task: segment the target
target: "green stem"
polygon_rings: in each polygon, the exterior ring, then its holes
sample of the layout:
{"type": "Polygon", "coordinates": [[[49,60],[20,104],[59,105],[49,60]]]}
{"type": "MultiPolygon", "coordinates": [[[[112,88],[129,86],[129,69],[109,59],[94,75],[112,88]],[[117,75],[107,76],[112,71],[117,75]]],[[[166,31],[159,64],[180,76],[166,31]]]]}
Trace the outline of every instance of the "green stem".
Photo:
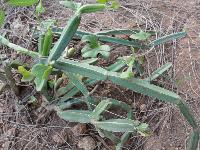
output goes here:
{"type": "Polygon", "coordinates": [[[81,20],[81,14],[77,13],[68,23],[68,24],[63,30],[61,36],[58,41],[54,46],[53,49],[52,49],[48,59],[49,63],[50,62],[54,60],[57,60],[61,55],[69,43],[72,39],[78,28],[81,20]]]}
{"type": "Polygon", "coordinates": [[[8,40],[2,36],[0,34],[0,44],[2,44],[8,46],[8,47],[13,49],[20,53],[21,53],[25,54],[34,58],[38,58],[39,56],[40,55],[36,52],[31,51],[27,49],[17,45],[10,42],[8,41],[10,40],[8,40]]]}

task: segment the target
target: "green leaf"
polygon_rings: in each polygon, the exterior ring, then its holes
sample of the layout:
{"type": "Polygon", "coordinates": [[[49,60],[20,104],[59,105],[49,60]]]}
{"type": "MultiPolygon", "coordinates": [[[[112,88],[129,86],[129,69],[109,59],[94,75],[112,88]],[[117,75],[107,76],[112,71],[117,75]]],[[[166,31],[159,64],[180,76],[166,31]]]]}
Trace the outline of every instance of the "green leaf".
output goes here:
{"type": "Polygon", "coordinates": [[[150,135],[150,132],[149,125],[145,123],[141,123],[140,125],[136,127],[138,132],[143,136],[145,137],[150,135]]]}
{"type": "Polygon", "coordinates": [[[50,74],[52,70],[52,67],[51,66],[47,66],[47,68],[44,72],[43,76],[42,77],[43,79],[47,79],[50,74]]]}
{"type": "Polygon", "coordinates": [[[136,128],[139,124],[139,122],[127,119],[109,119],[111,120],[101,121],[96,121],[92,123],[95,124],[97,127],[107,131],[118,132],[133,132],[137,129],[136,128]]]}
{"type": "Polygon", "coordinates": [[[41,91],[45,85],[47,81],[48,77],[50,74],[52,70],[52,67],[51,66],[47,66],[43,64],[38,64],[34,65],[31,71],[34,76],[35,76],[35,80],[34,81],[36,85],[36,89],[37,91],[41,91]]]}
{"type": "Polygon", "coordinates": [[[77,3],[72,1],[66,1],[68,0],[64,1],[60,1],[59,3],[64,6],[64,7],[69,8],[73,10],[77,10],[81,7],[81,3],[77,3]]]}
{"type": "Polygon", "coordinates": [[[135,40],[139,40],[144,41],[148,39],[151,35],[151,34],[143,31],[139,31],[141,32],[133,34],[129,37],[135,40]]]}
{"type": "Polygon", "coordinates": [[[30,104],[36,104],[37,102],[37,101],[36,97],[32,96],[31,96],[29,101],[27,102],[30,104]]]}
{"type": "Polygon", "coordinates": [[[98,46],[95,48],[90,48],[92,47],[88,44],[81,50],[82,54],[82,57],[87,58],[97,58],[98,54],[101,54],[102,55],[104,59],[108,59],[110,55],[110,47],[108,45],[104,45],[98,46]]]}
{"type": "Polygon", "coordinates": [[[134,74],[132,70],[133,68],[133,66],[135,62],[135,57],[133,53],[131,56],[126,56],[119,59],[121,59],[126,62],[127,66],[128,64],[128,69],[126,71],[122,72],[120,77],[124,79],[129,79],[135,76],[134,75],[134,74]]]}
{"type": "Polygon", "coordinates": [[[22,74],[23,78],[20,80],[23,82],[31,81],[35,78],[34,77],[31,73],[31,72],[26,70],[23,66],[19,66],[18,69],[19,73],[22,74]]]}
{"type": "Polygon", "coordinates": [[[101,4],[105,4],[109,2],[111,3],[110,8],[117,9],[120,7],[120,4],[118,0],[97,0],[97,2],[101,4]]]}
{"type": "Polygon", "coordinates": [[[53,41],[53,34],[51,29],[49,28],[45,34],[43,45],[42,52],[42,56],[48,56],[49,54],[49,52],[51,48],[53,41]]]}
{"type": "Polygon", "coordinates": [[[99,45],[98,41],[97,36],[93,35],[84,35],[81,40],[83,42],[89,42],[90,44],[91,49],[92,48],[95,48],[99,46],[99,45]]]}
{"type": "Polygon", "coordinates": [[[6,2],[10,5],[15,6],[31,6],[37,3],[39,1],[37,0],[9,0],[6,2]]]}
{"type": "Polygon", "coordinates": [[[42,0],[40,0],[40,1],[36,7],[36,14],[38,17],[43,13],[45,12],[45,9],[42,4],[42,0]]]}
{"type": "Polygon", "coordinates": [[[5,11],[1,10],[0,11],[0,28],[2,26],[5,20],[5,11]]]}
{"type": "Polygon", "coordinates": [[[127,70],[121,73],[120,77],[124,79],[129,79],[135,76],[134,75],[134,74],[132,70],[132,66],[129,66],[127,70]]]}
{"type": "Polygon", "coordinates": [[[113,0],[111,4],[111,8],[116,9],[120,8],[120,4],[118,0],[113,0]]]}
{"type": "Polygon", "coordinates": [[[89,42],[89,44],[85,45],[85,47],[80,51],[82,52],[82,56],[85,58],[96,58],[98,54],[101,54],[105,59],[109,58],[110,54],[110,47],[107,45],[101,45],[99,44],[96,36],[92,35],[86,35],[82,37],[82,41],[85,42],[89,42]]]}
{"type": "Polygon", "coordinates": [[[90,117],[89,117],[91,113],[91,111],[78,110],[74,110],[60,111],[58,109],[57,113],[59,117],[67,121],[72,122],[88,123],[90,123],[90,117]]]}

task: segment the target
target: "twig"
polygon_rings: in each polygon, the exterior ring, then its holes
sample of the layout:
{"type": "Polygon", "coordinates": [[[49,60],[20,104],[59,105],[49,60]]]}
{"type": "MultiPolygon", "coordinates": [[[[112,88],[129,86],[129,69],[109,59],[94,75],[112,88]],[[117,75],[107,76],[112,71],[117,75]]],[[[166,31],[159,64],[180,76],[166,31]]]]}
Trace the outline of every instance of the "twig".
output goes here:
{"type": "Polygon", "coordinates": [[[11,68],[12,69],[10,65],[9,64],[5,64],[4,68],[6,76],[7,81],[10,86],[10,88],[14,91],[15,95],[19,96],[20,92],[19,91],[18,85],[17,87],[14,77],[13,79],[11,68]]]}

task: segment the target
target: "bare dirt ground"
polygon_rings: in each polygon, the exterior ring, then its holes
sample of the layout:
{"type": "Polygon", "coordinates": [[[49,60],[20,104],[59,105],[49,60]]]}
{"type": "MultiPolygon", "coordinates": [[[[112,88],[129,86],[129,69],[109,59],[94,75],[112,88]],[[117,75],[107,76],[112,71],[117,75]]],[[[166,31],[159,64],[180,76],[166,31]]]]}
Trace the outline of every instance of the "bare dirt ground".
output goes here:
{"type": "MultiPolygon", "coordinates": [[[[95,32],[101,30],[119,28],[138,28],[144,30],[149,29],[157,31],[157,38],[164,35],[180,31],[187,30],[187,37],[161,46],[146,54],[146,58],[145,71],[147,76],[153,72],[154,70],[167,62],[173,62],[173,68],[155,84],[161,85],[180,94],[184,100],[190,107],[199,123],[200,123],[200,51],[199,47],[200,35],[200,3],[196,0],[187,1],[185,0],[147,0],[124,0],[120,9],[115,12],[107,11],[102,13],[86,15],[82,20],[81,28],[88,31],[95,32]]],[[[60,119],[53,112],[46,117],[42,117],[46,110],[38,108],[38,105],[34,106],[26,104],[21,105],[17,102],[23,100],[34,89],[30,88],[21,98],[14,96],[12,91],[8,90],[0,96],[0,149],[5,150],[48,149],[46,150],[69,149],[78,150],[86,143],[90,142],[89,147],[84,149],[113,149],[112,143],[108,140],[100,137],[91,125],[68,123],[60,119]]],[[[101,85],[95,95],[99,95],[111,97],[121,100],[121,99],[130,104],[133,108],[137,119],[148,122],[149,123],[153,133],[150,137],[145,138],[132,136],[123,149],[126,150],[182,150],[186,149],[186,140],[190,132],[189,126],[180,113],[177,108],[169,104],[165,104],[137,94],[107,83],[109,85],[103,84],[101,85]]],[[[15,43],[30,49],[34,48],[31,38],[31,28],[35,25],[33,8],[6,8],[7,12],[7,22],[1,32],[1,33],[9,35],[10,39],[15,43]]],[[[58,5],[58,0],[46,1],[45,2],[46,11],[42,18],[55,18],[60,26],[64,26],[69,18],[73,13],[58,5]]],[[[1,54],[6,54],[6,58],[13,59],[19,58],[25,62],[30,61],[25,57],[14,53],[12,50],[2,47],[1,54]]],[[[112,56],[116,58],[116,55],[126,55],[130,53],[130,49],[126,47],[113,46],[113,50],[112,56]]],[[[102,66],[110,62],[102,62],[102,66]]],[[[14,71],[16,79],[19,75],[14,71]]]]}

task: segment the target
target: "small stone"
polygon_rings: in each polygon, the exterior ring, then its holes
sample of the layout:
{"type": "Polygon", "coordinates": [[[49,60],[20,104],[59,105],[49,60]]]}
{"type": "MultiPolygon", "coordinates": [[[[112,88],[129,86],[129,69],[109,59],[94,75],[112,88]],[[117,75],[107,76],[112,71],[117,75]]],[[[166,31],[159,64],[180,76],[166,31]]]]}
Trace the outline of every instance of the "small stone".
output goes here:
{"type": "Polygon", "coordinates": [[[86,124],[85,124],[80,123],[76,125],[72,128],[71,129],[72,133],[73,131],[74,136],[79,136],[84,133],[86,132],[86,124]]]}
{"type": "Polygon", "coordinates": [[[12,128],[8,130],[5,134],[5,135],[9,137],[14,136],[15,136],[15,133],[16,129],[14,128],[12,128]]]}
{"type": "Polygon", "coordinates": [[[146,104],[142,104],[140,107],[140,111],[143,112],[145,112],[147,108],[146,109],[146,104]]]}
{"type": "Polygon", "coordinates": [[[2,144],[2,149],[4,150],[8,150],[9,149],[12,142],[10,141],[8,141],[2,144]]]}
{"type": "Polygon", "coordinates": [[[53,135],[52,139],[54,139],[52,140],[58,144],[64,144],[65,142],[64,138],[56,134],[57,135],[53,135]]]}
{"type": "Polygon", "coordinates": [[[91,137],[89,136],[85,136],[87,137],[84,137],[81,139],[80,140],[78,143],[78,147],[83,149],[86,150],[94,150],[96,148],[96,144],[95,140],[91,137]]]}
{"type": "Polygon", "coordinates": [[[52,136],[53,141],[56,142],[56,143],[61,145],[66,143],[68,140],[68,133],[64,130],[60,132],[59,133],[52,136]]]}

